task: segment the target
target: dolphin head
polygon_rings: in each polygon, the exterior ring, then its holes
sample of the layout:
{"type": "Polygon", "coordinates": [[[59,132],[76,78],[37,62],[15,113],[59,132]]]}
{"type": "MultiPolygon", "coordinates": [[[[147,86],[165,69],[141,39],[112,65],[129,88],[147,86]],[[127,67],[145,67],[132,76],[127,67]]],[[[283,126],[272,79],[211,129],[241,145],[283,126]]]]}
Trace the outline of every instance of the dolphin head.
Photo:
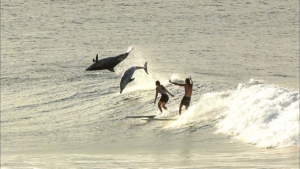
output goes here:
{"type": "Polygon", "coordinates": [[[86,69],[86,71],[90,71],[94,70],[94,68],[96,63],[95,63],[91,65],[86,69]]]}
{"type": "Polygon", "coordinates": [[[120,95],[128,83],[126,79],[127,78],[122,78],[120,84],[120,95]]]}
{"type": "Polygon", "coordinates": [[[121,94],[124,88],[125,88],[128,83],[132,82],[135,78],[132,78],[132,76],[134,72],[136,69],[136,67],[132,67],[130,68],[124,72],[124,74],[122,76],[120,84],[120,92],[121,94]]]}
{"type": "Polygon", "coordinates": [[[86,70],[87,71],[99,70],[104,69],[104,65],[105,66],[102,62],[98,61],[99,62],[96,62],[89,66],[86,70]]]}

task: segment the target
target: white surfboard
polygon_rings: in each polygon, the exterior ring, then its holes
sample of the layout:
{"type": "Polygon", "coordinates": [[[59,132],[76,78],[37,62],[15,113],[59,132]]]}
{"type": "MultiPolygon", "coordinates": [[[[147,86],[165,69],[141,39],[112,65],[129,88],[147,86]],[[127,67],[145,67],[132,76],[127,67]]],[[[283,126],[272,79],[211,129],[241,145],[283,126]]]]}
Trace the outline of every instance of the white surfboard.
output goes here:
{"type": "Polygon", "coordinates": [[[126,118],[139,118],[144,119],[142,118],[146,119],[144,118],[148,119],[152,119],[157,115],[149,115],[147,116],[126,116],[126,118]]]}

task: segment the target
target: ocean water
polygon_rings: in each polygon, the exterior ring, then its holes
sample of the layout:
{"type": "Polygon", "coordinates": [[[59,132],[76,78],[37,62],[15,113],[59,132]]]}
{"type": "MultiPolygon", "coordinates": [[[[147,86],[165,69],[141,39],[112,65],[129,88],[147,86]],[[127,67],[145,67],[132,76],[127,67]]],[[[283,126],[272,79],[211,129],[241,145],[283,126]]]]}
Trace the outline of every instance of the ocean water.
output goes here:
{"type": "Polygon", "coordinates": [[[299,168],[299,2],[294,0],[254,1],[233,0],[229,1],[200,1],[196,0],[184,1],[140,1],[134,0],[121,2],[114,0],[109,1],[83,0],[79,1],[35,0],[18,1],[1,0],[1,169],[82,168],[299,168]],[[99,59],[122,54],[130,47],[134,47],[129,56],[115,68],[115,73],[107,70],[97,71],[85,71],[98,53],[99,59]],[[185,91],[182,87],[171,85],[168,80],[182,82],[189,76],[193,77],[194,87],[190,108],[178,116],[178,108],[185,91]],[[174,95],[167,104],[168,110],[159,115],[159,111],[154,102],[156,80],[158,80],[174,95]],[[122,74],[132,66],[142,66],[148,61],[148,75],[142,70],[137,70],[134,74],[135,80],[127,85],[122,94],[118,93],[122,74]],[[157,115],[153,121],[124,118],[129,115],[157,115]]]}

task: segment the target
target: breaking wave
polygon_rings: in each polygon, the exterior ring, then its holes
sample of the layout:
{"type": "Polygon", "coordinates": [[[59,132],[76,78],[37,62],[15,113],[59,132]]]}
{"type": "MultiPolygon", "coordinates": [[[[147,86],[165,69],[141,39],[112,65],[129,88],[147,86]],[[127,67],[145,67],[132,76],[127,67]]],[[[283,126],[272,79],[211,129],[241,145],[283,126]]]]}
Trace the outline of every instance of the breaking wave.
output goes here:
{"type": "Polygon", "coordinates": [[[230,136],[233,138],[246,143],[253,144],[258,147],[265,148],[277,148],[293,146],[299,146],[299,93],[291,90],[274,85],[270,85],[256,80],[251,79],[248,83],[240,84],[236,90],[224,92],[204,93],[199,100],[186,111],[178,120],[166,128],[183,127],[198,124],[199,126],[206,123],[213,124],[216,129],[215,134],[225,134],[230,136]]]}

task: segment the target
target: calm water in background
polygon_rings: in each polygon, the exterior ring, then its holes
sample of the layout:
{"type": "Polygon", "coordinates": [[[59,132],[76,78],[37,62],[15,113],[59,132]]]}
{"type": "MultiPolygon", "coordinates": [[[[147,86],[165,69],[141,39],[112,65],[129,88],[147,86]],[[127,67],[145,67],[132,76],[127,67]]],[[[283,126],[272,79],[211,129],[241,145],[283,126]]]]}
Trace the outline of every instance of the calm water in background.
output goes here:
{"type": "Polygon", "coordinates": [[[13,1],[1,0],[1,168],[180,168],[298,168],[299,160],[299,2],[294,0],[256,1],[152,1],[142,2],[133,0],[129,2],[84,0],[80,1],[13,1]],[[169,109],[156,118],[176,119],[167,121],[153,121],[149,122],[136,119],[126,119],[125,115],[150,115],[159,113],[157,106],[153,104],[155,80],[160,80],[174,96],[167,105],[169,109]],[[134,48],[126,60],[115,68],[116,72],[103,71],[85,72],[97,53],[100,58],[117,55],[125,52],[130,46],[134,48]],[[191,108],[178,117],[178,106],[183,95],[183,89],[169,84],[168,79],[180,82],[190,75],[195,82],[191,108]],[[119,84],[123,72],[132,66],[141,66],[148,62],[149,76],[142,70],[135,71],[135,80],[126,87],[122,95],[119,94],[119,84]]]}

